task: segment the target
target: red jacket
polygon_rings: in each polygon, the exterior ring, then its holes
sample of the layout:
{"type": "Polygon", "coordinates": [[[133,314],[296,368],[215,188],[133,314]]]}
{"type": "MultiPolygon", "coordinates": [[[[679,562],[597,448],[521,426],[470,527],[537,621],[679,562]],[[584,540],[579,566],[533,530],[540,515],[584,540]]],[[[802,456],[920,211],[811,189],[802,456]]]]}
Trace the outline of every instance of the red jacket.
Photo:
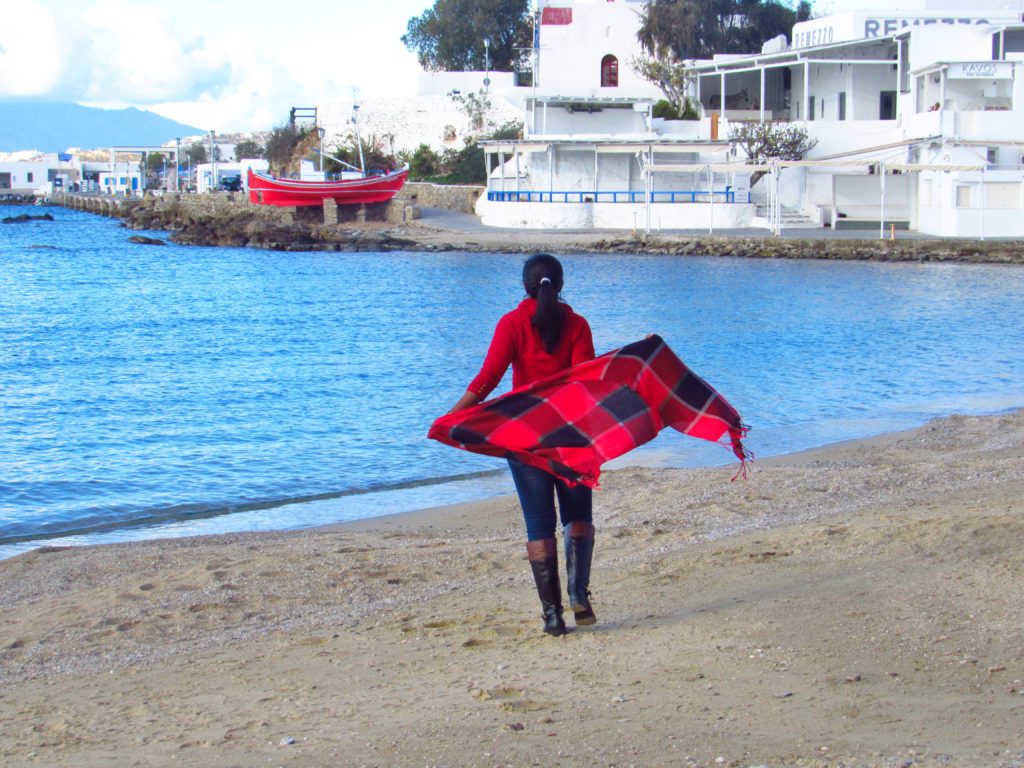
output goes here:
{"type": "Polygon", "coordinates": [[[548,353],[531,322],[536,309],[536,299],[527,298],[520,303],[517,308],[503,316],[498,323],[490,346],[480,371],[467,388],[483,400],[495,389],[511,363],[513,371],[513,388],[527,385],[577,364],[594,358],[594,347],[589,323],[566,304],[561,305],[564,312],[562,334],[558,345],[553,353],[548,353]]]}

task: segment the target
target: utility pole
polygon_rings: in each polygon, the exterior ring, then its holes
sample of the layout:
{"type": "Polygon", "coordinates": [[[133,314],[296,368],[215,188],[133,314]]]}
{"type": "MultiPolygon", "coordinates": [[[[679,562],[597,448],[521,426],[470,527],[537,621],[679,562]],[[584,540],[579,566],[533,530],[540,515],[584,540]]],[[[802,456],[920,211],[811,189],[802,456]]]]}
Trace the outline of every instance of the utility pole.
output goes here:
{"type": "Polygon", "coordinates": [[[215,192],[217,185],[217,173],[215,149],[214,136],[215,138],[215,132],[212,128],[210,131],[210,151],[211,177],[210,192],[215,192]]]}

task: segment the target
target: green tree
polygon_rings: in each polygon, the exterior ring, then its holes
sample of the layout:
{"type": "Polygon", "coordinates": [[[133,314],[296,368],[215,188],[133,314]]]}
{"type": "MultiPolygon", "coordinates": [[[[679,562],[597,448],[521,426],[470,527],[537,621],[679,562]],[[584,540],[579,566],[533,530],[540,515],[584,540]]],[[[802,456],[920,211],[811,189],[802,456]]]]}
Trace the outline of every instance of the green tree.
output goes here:
{"type": "Polygon", "coordinates": [[[168,156],[158,152],[150,152],[145,154],[145,166],[147,173],[151,176],[159,176],[162,172],[168,159],[168,156]]]}
{"type": "Polygon", "coordinates": [[[306,135],[307,131],[301,130],[289,122],[274,128],[268,137],[264,152],[265,157],[273,168],[282,168],[290,162],[297,147],[306,135]]]}
{"type": "Polygon", "coordinates": [[[190,163],[192,167],[209,162],[209,156],[206,144],[202,142],[197,142],[188,146],[184,153],[186,161],[190,163]]]}
{"type": "MultiPolygon", "coordinates": [[[[441,158],[442,171],[445,175],[432,179],[441,183],[456,184],[480,184],[486,182],[485,154],[477,139],[471,138],[466,140],[461,150],[449,149],[445,150],[441,158]]],[[[517,121],[513,121],[500,127],[481,139],[502,140],[512,140],[522,138],[523,123],[517,121]]]]}
{"type": "MultiPolygon", "coordinates": [[[[324,154],[324,171],[329,175],[360,168],[360,155],[354,132],[350,132],[343,141],[326,148],[324,154]]],[[[385,171],[392,170],[403,165],[389,152],[390,137],[381,138],[374,134],[362,139],[362,156],[367,171],[385,171]]]]}
{"type": "MultiPolygon", "coordinates": [[[[729,139],[745,152],[749,164],[762,165],[772,160],[801,160],[818,144],[817,139],[811,139],[805,127],[795,124],[749,122],[736,125],[730,129],[729,139]]],[[[757,183],[765,172],[757,172],[752,176],[751,184],[757,183]]]]}
{"type": "Polygon", "coordinates": [[[686,94],[695,78],[692,71],[687,63],[673,58],[666,48],[660,48],[652,56],[635,57],[630,60],[630,66],[637,74],[658,86],[677,116],[683,116],[689,106],[686,94]]]}
{"type": "Polygon", "coordinates": [[[239,142],[235,146],[234,155],[236,160],[264,158],[265,148],[256,141],[252,140],[244,140],[239,142]]]}
{"type": "Polygon", "coordinates": [[[513,71],[522,57],[522,50],[530,46],[532,34],[529,0],[436,0],[434,6],[408,22],[406,33],[401,39],[408,49],[416,54],[421,66],[430,71],[451,71],[484,70],[487,65],[494,71],[513,71]],[[489,41],[489,48],[484,43],[485,39],[489,41]]]}
{"type": "Polygon", "coordinates": [[[743,53],[760,52],[762,43],[781,34],[788,36],[794,23],[810,17],[810,4],[803,0],[795,11],[785,3],[772,0],[650,0],[645,7],[637,36],[644,48],[653,58],[683,61],[710,57],[716,53],[743,53]]]}

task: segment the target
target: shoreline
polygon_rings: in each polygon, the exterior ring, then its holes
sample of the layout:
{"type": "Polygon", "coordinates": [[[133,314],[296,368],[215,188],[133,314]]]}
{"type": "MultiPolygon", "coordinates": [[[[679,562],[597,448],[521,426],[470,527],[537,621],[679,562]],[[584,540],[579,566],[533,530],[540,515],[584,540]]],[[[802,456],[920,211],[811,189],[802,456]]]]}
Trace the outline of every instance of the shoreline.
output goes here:
{"type": "Polygon", "coordinates": [[[475,215],[442,209],[411,206],[426,217],[388,221],[398,214],[378,210],[378,220],[324,224],[288,210],[250,205],[245,199],[228,194],[149,197],[139,200],[112,200],[67,195],[58,202],[61,206],[121,219],[128,229],[169,232],[171,242],[184,245],[243,247],[280,251],[375,252],[399,251],[521,253],[547,251],[559,253],[619,253],[623,254],[924,263],[1024,264],[1024,239],[940,239],[905,232],[895,239],[882,239],[858,232],[848,235],[823,228],[785,230],[782,237],[774,237],[765,230],[741,230],[711,235],[702,231],[644,232],[620,230],[510,230],[483,226],[475,215]]]}
{"type": "MultiPolygon", "coordinates": [[[[0,543],[0,562],[30,552],[37,547],[90,547],[174,539],[255,533],[290,533],[365,523],[370,530],[376,521],[409,515],[426,514],[435,509],[483,503],[495,498],[516,497],[502,462],[496,468],[471,471],[443,479],[436,478],[401,482],[391,486],[333,492],[297,499],[268,500],[252,503],[241,510],[230,504],[216,511],[167,517],[163,523],[140,522],[106,523],[97,528],[38,535],[24,534],[0,543]],[[401,511],[347,518],[348,508],[364,500],[375,508],[402,507],[401,511]],[[296,520],[285,526],[267,524],[266,519],[283,509],[290,509],[296,520]],[[439,494],[460,497],[458,501],[435,503],[424,496],[431,488],[449,491],[439,494]],[[226,528],[206,525],[209,521],[230,521],[226,528]],[[326,522],[315,522],[318,517],[337,518],[326,522]],[[503,490],[495,490],[495,484],[503,482],[503,490]],[[26,545],[34,545],[28,549],[18,549],[26,545]]],[[[647,444],[612,462],[602,470],[602,475],[634,469],[667,470],[681,469],[698,470],[726,469],[738,465],[730,450],[722,451],[721,461],[681,465],[667,464],[657,458],[663,452],[647,444]],[[641,459],[636,463],[630,463],[629,456],[641,459]]],[[[774,464],[820,450],[828,450],[865,441],[883,440],[889,435],[900,435],[925,425],[919,425],[815,444],[758,458],[755,466],[774,464]]],[[[1024,406],[1012,406],[971,415],[995,416],[1016,411],[1024,406]]],[[[931,420],[946,418],[938,415],[931,420]]]]}
{"type": "Polygon", "coordinates": [[[52,547],[0,561],[5,621],[0,633],[0,716],[11,725],[0,749],[5,766],[141,763],[198,766],[266,763],[316,766],[333,764],[552,765],[852,766],[1024,765],[1024,648],[1020,641],[1024,596],[1019,588],[1019,542],[1024,534],[1024,410],[983,417],[950,416],[912,429],[757,461],[750,479],[729,484],[730,468],[609,470],[595,505],[598,538],[592,586],[599,623],[556,640],[543,635],[525,561],[518,506],[512,496],[300,531],[225,535],[64,549],[52,547]]]}

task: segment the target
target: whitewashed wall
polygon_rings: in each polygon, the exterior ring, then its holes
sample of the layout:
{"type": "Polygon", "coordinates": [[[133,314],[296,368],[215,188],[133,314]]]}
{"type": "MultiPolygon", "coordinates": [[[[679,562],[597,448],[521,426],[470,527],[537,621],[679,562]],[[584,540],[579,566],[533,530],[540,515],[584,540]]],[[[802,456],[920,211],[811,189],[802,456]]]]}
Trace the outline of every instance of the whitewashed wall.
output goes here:
{"type": "Polygon", "coordinates": [[[545,108],[541,105],[537,109],[535,114],[530,115],[530,136],[561,135],[643,134],[647,132],[645,113],[634,111],[630,108],[608,108],[593,112],[579,111],[571,111],[565,106],[549,106],[545,108]]]}
{"type": "Polygon", "coordinates": [[[38,194],[47,193],[51,191],[48,179],[48,171],[53,166],[44,161],[35,161],[31,162],[0,162],[0,173],[10,174],[10,188],[0,189],[0,193],[38,194]]]}
{"type": "MultiPolygon", "coordinates": [[[[387,150],[414,150],[421,144],[426,144],[438,152],[446,148],[461,149],[466,138],[473,134],[467,114],[453,99],[445,95],[427,95],[408,98],[364,99],[359,110],[360,132],[364,139],[375,137],[383,141],[387,150]]],[[[318,113],[321,124],[327,131],[325,142],[326,147],[343,142],[352,132],[352,102],[334,102],[318,105],[318,113]]],[[[491,102],[486,129],[490,130],[508,122],[522,120],[522,110],[508,98],[493,92],[489,97],[491,102]]]]}
{"type": "MultiPolygon", "coordinates": [[[[568,229],[617,229],[621,230],[646,229],[647,211],[645,204],[579,203],[535,203],[525,204],[492,202],[481,196],[475,210],[486,226],[511,228],[568,229]]],[[[756,206],[749,204],[668,204],[656,203],[651,205],[651,228],[655,230],[666,229],[709,230],[712,226],[716,229],[745,228],[751,225],[756,206]]]]}
{"type": "Polygon", "coordinates": [[[644,3],[635,1],[605,2],[589,2],[585,0],[549,0],[541,6],[572,9],[572,23],[567,25],[541,24],[538,86],[546,95],[614,95],[661,98],[660,91],[652,84],[636,75],[629,66],[630,59],[643,53],[636,36],[644,3]],[[619,63],[619,84],[617,88],[601,88],[601,59],[608,54],[615,55],[619,63]]]}
{"type": "Polygon", "coordinates": [[[925,172],[921,174],[916,220],[917,229],[923,233],[939,236],[960,237],[1024,237],[1024,174],[1018,171],[990,171],[985,173],[985,210],[982,212],[982,183],[980,171],[947,173],[925,172]],[[969,193],[957,193],[960,187],[969,188],[969,193]]]}

